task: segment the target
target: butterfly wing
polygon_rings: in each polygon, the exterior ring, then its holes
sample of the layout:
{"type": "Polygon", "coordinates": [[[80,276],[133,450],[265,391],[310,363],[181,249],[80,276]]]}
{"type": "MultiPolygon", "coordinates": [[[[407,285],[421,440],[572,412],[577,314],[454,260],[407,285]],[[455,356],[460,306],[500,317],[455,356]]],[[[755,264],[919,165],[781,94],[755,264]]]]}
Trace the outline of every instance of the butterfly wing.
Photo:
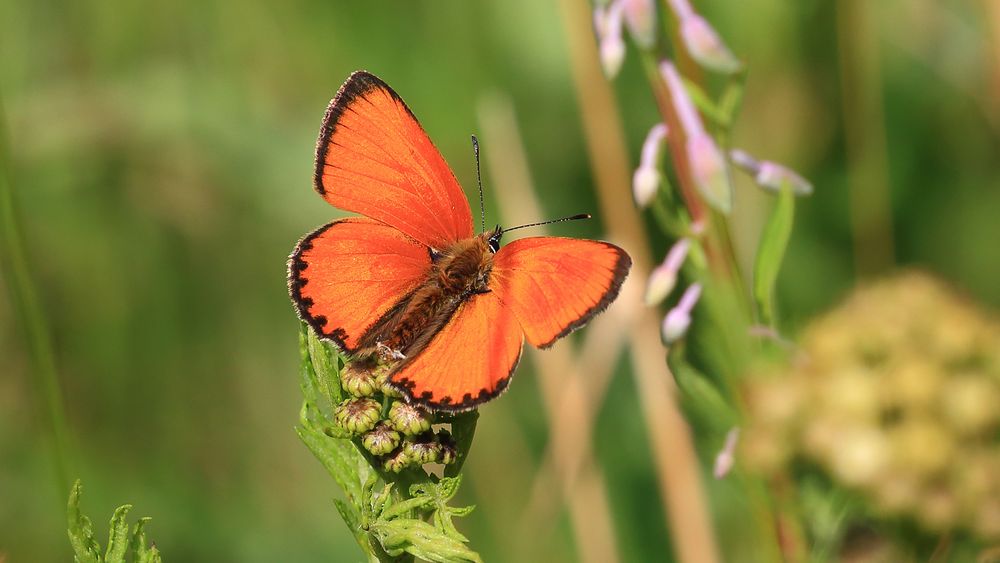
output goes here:
{"type": "Polygon", "coordinates": [[[501,303],[494,293],[474,295],[462,304],[443,328],[434,336],[423,350],[407,359],[390,374],[390,382],[414,401],[436,410],[458,411],[470,409],[499,395],[506,387],[519,359],[523,341],[523,333],[512,311],[501,303]]]}
{"type": "Polygon", "coordinates": [[[309,234],[300,241],[289,260],[289,289],[301,318],[308,322],[319,335],[334,340],[344,351],[355,352],[360,338],[368,327],[412,292],[424,281],[431,266],[429,249],[392,227],[367,218],[356,217],[330,223],[309,234]]]}
{"type": "Polygon", "coordinates": [[[578,328],[604,309],[615,299],[631,265],[631,259],[623,249],[609,243],[597,241],[551,237],[532,237],[518,240],[503,246],[496,254],[490,280],[490,287],[505,307],[513,312],[530,343],[539,348],[548,348],[556,340],[578,328]]]}
{"type": "Polygon", "coordinates": [[[349,77],[327,109],[316,149],[315,188],[330,203],[336,207],[361,214],[392,226],[425,245],[440,250],[452,242],[474,236],[471,215],[466,196],[446,162],[403,101],[389,86],[370,73],[358,70],[349,77]]]}

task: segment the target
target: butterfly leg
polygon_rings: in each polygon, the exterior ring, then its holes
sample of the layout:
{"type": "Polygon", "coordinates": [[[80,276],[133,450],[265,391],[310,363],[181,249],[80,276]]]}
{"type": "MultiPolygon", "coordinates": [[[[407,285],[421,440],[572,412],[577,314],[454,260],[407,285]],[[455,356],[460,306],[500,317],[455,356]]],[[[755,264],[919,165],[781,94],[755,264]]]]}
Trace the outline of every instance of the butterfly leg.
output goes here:
{"type": "Polygon", "coordinates": [[[393,349],[381,342],[376,342],[376,349],[381,359],[385,361],[400,360],[406,359],[406,356],[398,350],[393,349]]]}

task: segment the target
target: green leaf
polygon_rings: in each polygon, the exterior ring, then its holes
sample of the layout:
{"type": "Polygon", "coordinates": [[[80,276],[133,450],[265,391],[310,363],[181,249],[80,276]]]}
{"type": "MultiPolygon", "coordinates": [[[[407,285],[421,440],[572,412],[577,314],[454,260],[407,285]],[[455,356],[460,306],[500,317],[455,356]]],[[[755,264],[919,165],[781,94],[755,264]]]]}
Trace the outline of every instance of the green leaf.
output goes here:
{"type": "Polygon", "coordinates": [[[728,127],[729,123],[727,117],[713,101],[709,97],[705,91],[696,83],[685,78],[683,78],[684,85],[691,99],[699,111],[706,117],[718,126],[724,127],[728,127]]]}
{"type": "Polygon", "coordinates": [[[82,494],[82,486],[81,481],[77,480],[72,487],[68,503],[68,534],[74,553],[74,560],[79,563],[96,563],[101,562],[100,547],[93,535],[93,526],[91,520],[81,513],[79,506],[82,494]]]}
{"type": "Polygon", "coordinates": [[[310,330],[306,324],[302,323],[299,336],[300,366],[300,386],[304,397],[306,401],[313,404],[317,404],[320,398],[319,391],[319,382],[314,369],[312,359],[309,351],[310,335],[310,330]]]}
{"type": "Polygon", "coordinates": [[[138,520],[133,533],[130,544],[131,555],[133,563],[161,563],[160,554],[155,546],[147,545],[147,541],[145,533],[145,526],[152,518],[145,517],[138,520]]]}
{"type": "Polygon", "coordinates": [[[763,233],[759,244],[754,268],[753,285],[753,292],[763,323],[773,327],[774,319],[774,306],[773,299],[774,289],[786,249],[791,235],[794,217],[794,197],[792,188],[786,184],[782,188],[777,202],[763,233]]]}
{"type": "Polygon", "coordinates": [[[334,503],[337,510],[361,549],[366,555],[370,561],[379,561],[375,555],[370,541],[370,537],[366,530],[362,527],[361,519],[359,514],[355,507],[350,504],[339,499],[334,499],[334,503]]]}
{"type": "Polygon", "coordinates": [[[359,472],[359,465],[368,466],[350,441],[328,437],[324,434],[308,428],[299,427],[295,430],[303,442],[323,465],[347,495],[349,500],[360,509],[363,498],[362,481],[359,472]]]}
{"type": "Polygon", "coordinates": [[[344,397],[340,382],[340,355],[334,352],[310,330],[308,334],[308,348],[312,366],[317,377],[318,386],[333,406],[339,404],[344,397]]]}
{"type": "Polygon", "coordinates": [[[82,483],[77,479],[72,488],[68,504],[68,535],[74,551],[74,560],[80,563],[125,563],[127,554],[131,551],[131,558],[134,563],[161,563],[161,558],[155,547],[147,548],[144,527],[151,518],[141,518],[137,523],[134,531],[130,536],[127,515],[132,505],[122,505],[116,509],[110,521],[109,541],[105,555],[101,555],[100,546],[94,537],[91,520],[82,514],[79,507],[82,494],[82,483]]]}
{"type": "Polygon", "coordinates": [[[442,533],[458,541],[466,542],[469,540],[457,530],[452,521],[452,517],[468,515],[474,508],[473,506],[461,507],[451,507],[447,504],[456,494],[461,482],[461,476],[453,478],[444,477],[437,483],[424,482],[416,484],[410,487],[410,494],[416,499],[427,499],[434,508],[433,519],[435,525],[442,533]]]}
{"type": "Polygon", "coordinates": [[[133,506],[127,504],[121,506],[116,509],[110,521],[109,539],[107,549],[104,558],[104,563],[125,563],[125,557],[130,542],[129,531],[129,526],[126,520],[128,513],[133,506]]]}
{"type": "Polygon", "coordinates": [[[404,551],[424,560],[439,563],[482,562],[481,557],[465,545],[462,541],[451,538],[437,528],[422,520],[403,518],[386,521],[379,520],[371,528],[385,550],[390,553],[404,551]]]}
{"type": "Polygon", "coordinates": [[[721,124],[724,128],[729,129],[742,102],[745,91],[745,86],[747,73],[743,72],[734,75],[727,85],[719,101],[718,108],[720,116],[723,120],[721,124]]]}
{"type": "Polygon", "coordinates": [[[682,405],[689,410],[694,417],[717,433],[723,434],[737,424],[738,416],[735,410],[712,382],[684,359],[682,346],[675,346],[671,351],[668,357],[668,364],[677,384],[680,395],[682,405]]]}

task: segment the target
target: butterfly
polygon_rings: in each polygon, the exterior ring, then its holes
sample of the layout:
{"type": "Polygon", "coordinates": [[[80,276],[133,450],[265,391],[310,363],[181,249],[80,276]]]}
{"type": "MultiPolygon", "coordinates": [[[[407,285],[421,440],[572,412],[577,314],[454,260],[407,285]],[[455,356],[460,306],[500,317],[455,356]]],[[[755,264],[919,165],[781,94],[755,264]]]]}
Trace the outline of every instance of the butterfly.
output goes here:
{"type": "Polygon", "coordinates": [[[343,84],[325,113],[316,149],[314,188],[332,206],[361,215],[328,223],[301,238],[288,262],[289,292],[299,315],[320,337],[332,341],[353,360],[389,364],[388,382],[409,401],[437,411],[465,411],[496,397],[506,389],[519,360],[524,340],[544,350],[606,308],[616,297],[632,263],[626,251],[607,242],[553,237],[526,237],[502,246],[499,241],[506,230],[497,227],[475,235],[469,203],[456,177],[406,104],[386,83],[366,71],[356,71],[343,84]]]}

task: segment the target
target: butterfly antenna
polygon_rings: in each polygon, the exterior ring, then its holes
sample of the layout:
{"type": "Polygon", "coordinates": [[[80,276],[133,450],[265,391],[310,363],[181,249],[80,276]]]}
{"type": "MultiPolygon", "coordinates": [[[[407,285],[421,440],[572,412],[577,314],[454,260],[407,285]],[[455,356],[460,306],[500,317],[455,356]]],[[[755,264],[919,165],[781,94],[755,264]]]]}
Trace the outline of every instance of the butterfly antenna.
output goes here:
{"type": "Polygon", "coordinates": [[[578,214],[576,215],[570,216],[557,219],[534,223],[516,226],[514,227],[503,229],[500,233],[505,233],[513,230],[556,223],[567,221],[588,219],[592,218],[590,214],[578,214]]]}
{"type": "Polygon", "coordinates": [[[479,192],[479,198],[481,210],[482,230],[484,233],[486,229],[485,215],[484,198],[480,169],[480,157],[478,140],[476,136],[472,134],[471,138],[474,150],[477,176],[477,181],[479,192]]]}

